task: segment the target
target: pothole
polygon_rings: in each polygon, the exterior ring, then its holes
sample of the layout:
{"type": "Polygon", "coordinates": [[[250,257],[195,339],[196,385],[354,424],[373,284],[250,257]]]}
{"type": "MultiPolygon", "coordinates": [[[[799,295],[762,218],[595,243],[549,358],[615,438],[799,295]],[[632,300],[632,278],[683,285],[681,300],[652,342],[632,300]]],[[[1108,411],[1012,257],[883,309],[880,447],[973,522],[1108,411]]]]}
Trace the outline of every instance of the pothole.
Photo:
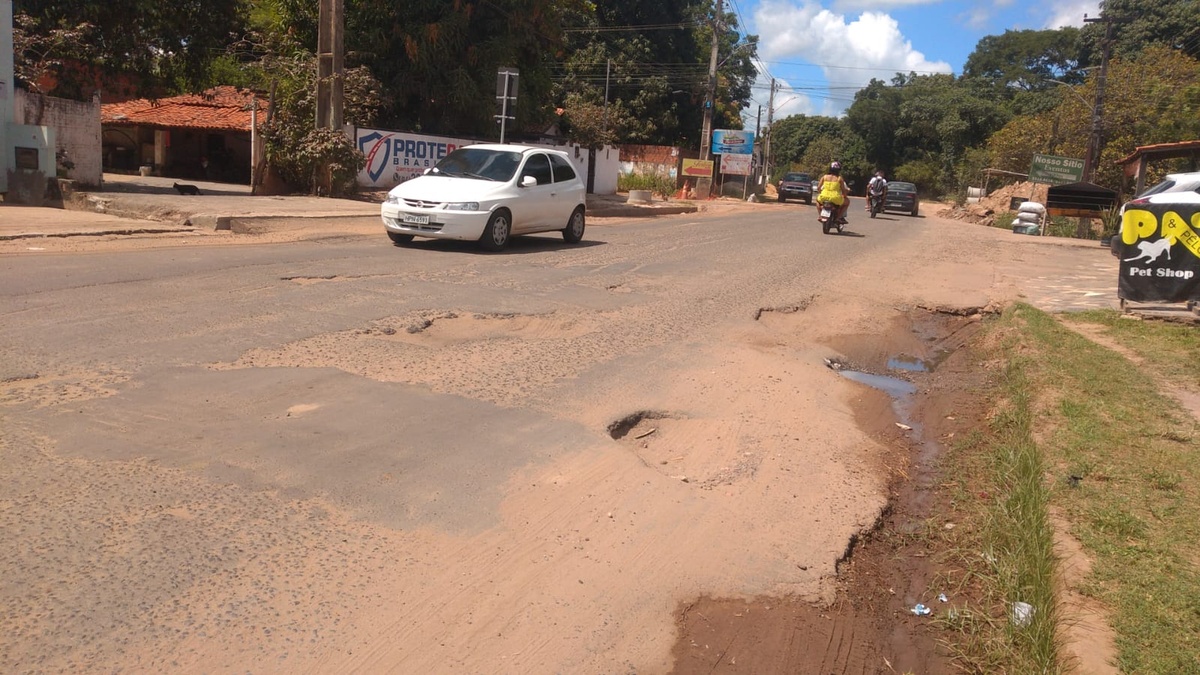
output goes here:
{"type": "Polygon", "coordinates": [[[672,478],[705,489],[734,484],[755,474],[761,462],[761,454],[751,439],[742,438],[735,423],[727,420],[694,419],[679,413],[649,410],[633,413],[609,424],[607,430],[610,436],[632,451],[647,467],[672,478]]]}
{"type": "Polygon", "coordinates": [[[796,304],[791,304],[772,307],[766,307],[757,309],[753,317],[755,321],[761,320],[764,314],[793,314],[803,312],[812,302],[816,296],[811,296],[796,304]]]}
{"type": "Polygon", "coordinates": [[[481,313],[462,314],[451,311],[429,312],[383,320],[362,332],[369,335],[421,343],[451,344],[494,339],[548,340],[580,337],[596,330],[595,319],[585,315],[551,313],[530,315],[521,314],[481,313]]]}

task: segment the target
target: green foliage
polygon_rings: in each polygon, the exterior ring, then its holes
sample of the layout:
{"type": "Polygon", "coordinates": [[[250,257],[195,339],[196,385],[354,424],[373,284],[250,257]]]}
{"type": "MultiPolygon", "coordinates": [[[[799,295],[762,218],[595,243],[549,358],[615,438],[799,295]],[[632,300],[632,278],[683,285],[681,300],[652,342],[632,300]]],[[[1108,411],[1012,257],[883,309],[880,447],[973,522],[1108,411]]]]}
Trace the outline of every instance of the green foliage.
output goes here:
{"type": "Polygon", "coordinates": [[[626,192],[633,190],[648,190],[667,199],[675,193],[675,181],[666,175],[658,173],[636,173],[620,174],[618,178],[618,190],[626,192]]]}
{"type": "Polygon", "coordinates": [[[941,172],[940,166],[935,159],[925,159],[908,162],[897,168],[895,172],[895,180],[914,183],[920,192],[928,194],[934,190],[939,183],[941,172]]]}
{"type": "MultiPolygon", "coordinates": [[[[1200,59],[1200,4],[1194,0],[1157,0],[1150,2],[1143,0],[1103,0],[1103,14],[1121,22],[1113,28],[1114,47],[1113,54],[1118,57],[1128,58],[1155,46],[1178,50],[1194,59],[1200,59]]],[[[1101,23],[1086,24],[1080,35],[1081,56],[1088,66],[1100,64],[1101,42],[1105,35],[1105,25],[1101,23]]]]}
{"type": "Polygon", "coordinates": [[[1051,86],[1049,79],[1079,82],[1079,28],[1067,27],[1053,30],[1007,30],[1001,35],[986,36],[980,40],[964,65],[964,77],[984,79],[1001,88],[1015,88],[1027,91],[1051,86]]]}
{"type": "Polygon", "coordinates": [[[88,2],[81,0],[14,0],[14,14],[26,13],[45,32],[76,27],[85,24],[90,27],[86,48],[72,50],[66,54],[77,66],[60,71],[57,82],[50,94],[85,99],[107,82],[107,90],[130,89],[128,93],[154,95],[196,90],[204,81],[207,67],[245,27],[247,2],[243,0],[176,0],[168,4],[153,0],[108,0],[104,2],[88,2]]]}

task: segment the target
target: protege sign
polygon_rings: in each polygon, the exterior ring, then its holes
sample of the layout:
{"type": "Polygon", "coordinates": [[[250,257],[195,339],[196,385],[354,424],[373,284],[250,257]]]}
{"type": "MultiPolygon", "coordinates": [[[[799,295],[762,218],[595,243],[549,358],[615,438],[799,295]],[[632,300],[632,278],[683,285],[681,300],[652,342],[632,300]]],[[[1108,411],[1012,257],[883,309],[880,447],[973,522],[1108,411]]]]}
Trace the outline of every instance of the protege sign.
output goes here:
{"type": "Polygon", "coordinates": [[[366,158],[365,166],[358,176],[358,184],[363,187],[390,188],[400,183],[420,175],[427,169],[433,167],[438,161],[457,148],[475,143],[469,140],[411,134],[383,130],[358,128],[355,135],[356,145],[366,158]]]}
{"type": "Polygon", "coordinates": [[[1160,205],[1146,204],[1133,208],[1126,208],[1122,221],[1120,239],[1116,247],[1120,260],[1118,296],[1123,299],[1144,302],[1183,302],[1200,299],[1200,205],[1160,205]]]}

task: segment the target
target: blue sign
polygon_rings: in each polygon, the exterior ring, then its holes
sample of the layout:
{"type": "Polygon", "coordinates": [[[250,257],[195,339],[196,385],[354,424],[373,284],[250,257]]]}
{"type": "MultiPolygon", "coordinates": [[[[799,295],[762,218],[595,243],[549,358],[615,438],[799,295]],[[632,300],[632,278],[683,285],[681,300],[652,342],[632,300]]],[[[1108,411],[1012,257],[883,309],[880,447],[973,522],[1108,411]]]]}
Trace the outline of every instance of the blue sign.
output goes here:
{"type": "Polygon", "coordinates": [[[714,130],[712,142],[712,154],[752,154],[755,134],[749,131],[741,130],[714,130]]]}

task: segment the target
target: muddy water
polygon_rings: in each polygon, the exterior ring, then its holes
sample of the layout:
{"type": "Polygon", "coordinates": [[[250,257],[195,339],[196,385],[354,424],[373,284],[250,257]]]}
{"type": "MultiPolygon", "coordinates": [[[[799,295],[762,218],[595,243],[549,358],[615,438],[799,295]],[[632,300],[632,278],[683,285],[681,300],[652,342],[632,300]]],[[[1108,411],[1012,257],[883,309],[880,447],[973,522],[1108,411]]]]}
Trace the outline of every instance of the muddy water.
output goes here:
{"type": "Polygon", "coordinates": [[[917,602],[940,609],[937,597],[942,589],[929,587],[934,575],[929,552],[919,538],[902,536],[923,529],[937,511],[938,459],[942,450],[939,437],[970,423],[976,408],[968,403],[972,368],[965,357],[955,358],[960,348],[978,331],[979,321],[916,310],[890,326],[884,334],[845,336],[827,345],[841,353],[839,374],[864,386],[854,404],[856,423],[886,448],[879,462],[892,477],[890,505],[874,528],[851,542],[837,568],[840,593],[831,606],[812,605],[798,598],[764,597],[747,600],[699,598],[682,606],[676,615],[681,637],[674,650],[676,673],[786,672],[791,673],[954,673],[950,660],[939,653],[929,618],[915,616],[909,611],[917,602]]]}

